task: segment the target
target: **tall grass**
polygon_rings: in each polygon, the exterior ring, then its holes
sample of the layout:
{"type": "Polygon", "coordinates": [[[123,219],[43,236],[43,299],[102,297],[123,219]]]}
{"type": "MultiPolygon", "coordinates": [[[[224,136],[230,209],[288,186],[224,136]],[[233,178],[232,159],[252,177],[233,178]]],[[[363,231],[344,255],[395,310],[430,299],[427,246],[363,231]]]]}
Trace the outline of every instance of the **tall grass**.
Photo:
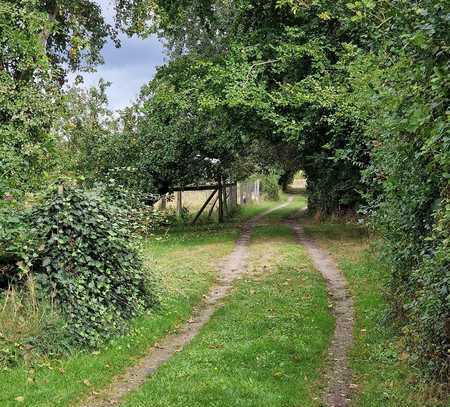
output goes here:
{"type": "Polygon", "coordinates": [[[60,352],[64,346],[63,321],[51,297],[43,299],[38,297],[35,280],[30,277],[21,288],[11,286],[0,294],[0,368],[15,366],[20,363],[25,363],[60,352]]]}

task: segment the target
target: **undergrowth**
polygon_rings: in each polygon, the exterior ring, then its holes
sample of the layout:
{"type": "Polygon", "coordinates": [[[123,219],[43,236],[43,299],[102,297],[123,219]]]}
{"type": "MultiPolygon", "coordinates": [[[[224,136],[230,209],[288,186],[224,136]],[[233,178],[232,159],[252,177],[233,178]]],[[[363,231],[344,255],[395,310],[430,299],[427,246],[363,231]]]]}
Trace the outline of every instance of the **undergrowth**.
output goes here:
{"type": "Polygon", "coordinates": [[[70,347],[65,330],[65,323],[55,303],[39,297],[36,288],[34,278],[29,278],[21,288],[10,287],[0,295],[0,369],[17,366],[24,362],[31,364],[43,358],[53,357],[69,352],[70,347]]]}

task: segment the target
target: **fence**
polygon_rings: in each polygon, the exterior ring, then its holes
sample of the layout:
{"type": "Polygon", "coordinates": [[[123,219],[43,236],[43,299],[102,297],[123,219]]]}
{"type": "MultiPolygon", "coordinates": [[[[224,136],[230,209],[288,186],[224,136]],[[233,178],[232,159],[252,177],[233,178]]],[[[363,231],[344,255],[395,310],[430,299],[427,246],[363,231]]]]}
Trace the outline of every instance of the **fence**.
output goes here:
{"type": "Polygon", "coordinates": [[[239,198],[238,202],[241,205],[243,205],[254,202],[259,202],[260,198],[260,179],[254,180],[248,180],[241,182],[237,184],[237,190],[238,190],[237,194],[239,198]]]}
{"type": "Polygon", "coordinates": [[[169,198],[165,196],[159,201],[158,206],[162,211],[171,208],[181,215],[184,207],[191,212],[199,211],[194,221],[194,223],[203,212],[207,213],[209,218],[216,210],[220,220],[229,213],[234,211],[240,205],[245,205],[254,202],[260,201],[260,180],[248,180],[235,184],[203,186],[193,186],[181,188],[175,188],[175,195],[169,198]]]}

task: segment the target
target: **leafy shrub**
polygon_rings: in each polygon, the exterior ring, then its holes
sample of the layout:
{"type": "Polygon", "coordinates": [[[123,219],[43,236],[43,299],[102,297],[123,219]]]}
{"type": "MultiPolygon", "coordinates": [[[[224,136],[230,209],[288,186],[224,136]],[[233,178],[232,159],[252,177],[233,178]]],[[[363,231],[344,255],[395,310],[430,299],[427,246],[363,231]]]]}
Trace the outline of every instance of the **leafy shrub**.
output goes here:
{"type": "Polygon", "coordinates": [[[154,306],[157,301],[135,246],[131,243],[133,231],[129,223],[129,214],[127,209],[112,203],[110,198],[103,188],[98,187],[87,191],[75,185],[58,190],[54,187],[45,197],[42,202],[34,207],[32,213],[32,230],[40,244],[34,256],[32,269],[41,288],[54,295],[68,322],[68,330],[75,343],[91,346],[95,346],[104,340],[124,331],[127,320],[144,312],[154,306]]]}
{"type": "MultiPolygon", "coordinates": [[[[114,204],[121,207],[126,208],[125,214],[127,218],[128,227],[135,233],[145,236],[159,230],[188,220],[189,216],[187,209],[183,209],[181,217],[178,216],[176,210],[171,208],[160,210],[153,205],[160,199],[160,195],[144,192],[135,185],[124,185],[122,181],[115,178],[109,178],[106,183],[98,183],[97,185],[104,190],[114,204]]],[[[112,176],[118,175],[118,171],[109,171],[112,176]]],[[[129,174],[134,174],[135,170],[131,168],[127,170],[129,174]]],[[[123,177],[124,170],[120,173],[123,177]]]]}
{"type": "Polygon", "coordinates": [[[13,202],[0,202],[0,288],[7,288],[10,284],[19,282],[27,273],[31,264],[30,253],[30,248],[33,247],[34,243],[29,231],[29,227],[27,220],[26,213],[13,202]]]}
{"type": "Polygon", "coordinates": [[[449,190],[450,146],[448,113],[450,73],[448,39],[448,14],[450,10],[448,1],[429,0],[413,3],[402,0],[374,5],[373,10],[362,12],[365,31],[372,34],[369,38],[373,52],[359,55],[351,65],[352,85],[358,113],[363,120],[366,141],[371,153],[370,162],[363,172],[368,189],[369,212],[374,226],[384,239],[385,257],[389,259],[392,273],[389,288],[392,315],[402,328],[410,359],[424,371],[447,382],[449,374],[449,339],[450,331],[449,276],[450,258],[449,254],[450,222],[449,190]],[[374,26],[376,20],[372,13],[378,13],[388,24],[374,26]]]}
{"type": "Polygon", "coordinates": [[[450,374],[449,356],[450,320],[450,241],[449,237],[450,223],[450,200],[443,201],[435,216],[435,223],[432,234],[426,241],[422,250],[420,264],[413,269],[410,282],[411,295],[405,299],[408,324],[404,328],[408,346],[413,352],[413,358],[425,365],[427,371],[437,372],[442,378],[448,378],[450,374]],[[420,354],[420,359],[415,355],[420,354]]]}
{"type": "Polygon", "coordinates": [[[267,199],[268,199],[272,201],[278,201],[280,198],[280,187],[278,181],[278,176],[275,174],[271,174],[263,177],[262,176],[261,183],[261,191],[267,199]]]}

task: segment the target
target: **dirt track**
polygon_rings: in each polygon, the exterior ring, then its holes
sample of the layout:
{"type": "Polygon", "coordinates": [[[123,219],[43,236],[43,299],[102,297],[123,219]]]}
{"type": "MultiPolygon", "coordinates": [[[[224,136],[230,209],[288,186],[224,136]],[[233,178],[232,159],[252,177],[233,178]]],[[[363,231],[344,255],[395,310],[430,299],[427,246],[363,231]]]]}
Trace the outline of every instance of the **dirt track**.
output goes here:
{"type": "MultiPolygon", "coordinates": [[[[290,197],[289,202],[267,211],[244,224],[233,251],[223,262],[218,271],[218,281],[212,288],[204,300],[194,311],[191,319],[180,328],[177,333],[165,337],[161,343],[149,349],[148,354],[136,365],[131,367],[122,375],[117,377],[109,386],[99,393],[92,394],[81,406],[88,407],[98,407],[118,405],[123,397],[129,392],[138,388],[163,364],[169,360],[174,354],[180,351],[199,333],[201,329],[209,320],[231,289],[233,282],[247,270],[250,238],[252,229],[263,217],[272,212],[287,206],[292,201],[290,197]]],[[[328,290],[334,304],[333,311],[336,318],[336,326],[331,345],[328,351],[327,386],[323,399],[325,405],[329,407],[342,407],[347,405],[350,393],[351,373],[348,363],[347,354],[353,342],[352,332],[354,323],[353,308],[353,302],[348,290],[345,279],[330,256],[321,249],[310,239],[305,236],[302,228],[294,216],[285,221],[293,229],[297,242],[305,247],[312,260],[315,267],[323,276],[326,281],[328,290]]]]}
{"type": "Polygon", "coordinates": [[[269,213],[287,206],[288,202],[261,214],[244,224],[234,250],[224,261],[219,269],[219,275],[217,284],[213,286],[204,300],[194,311],[191,319],[174,334],[168,336],[156,346],[150,348],[147,355],[136,365],[131,367],[122,375],[116,378],[113,383],[101,392],[93,394],[81,404],[85,407],[98,407],[118,405],[120,401],[127,393],[140,387],[145,381],[150,376],[164,363],[170,359],[174,354],[180,351],[198,334],[200,330],[209,320],[231,288],[234,281],[247,270],[248,248],[252,229],[257,222],[269,213]]]}

